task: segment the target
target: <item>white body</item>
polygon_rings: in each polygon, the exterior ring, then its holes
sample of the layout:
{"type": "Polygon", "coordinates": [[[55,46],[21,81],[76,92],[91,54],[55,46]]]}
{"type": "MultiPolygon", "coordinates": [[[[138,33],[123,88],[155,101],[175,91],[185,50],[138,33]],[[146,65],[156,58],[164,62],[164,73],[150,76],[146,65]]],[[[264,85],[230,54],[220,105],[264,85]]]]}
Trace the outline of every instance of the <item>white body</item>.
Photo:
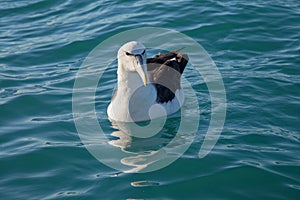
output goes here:
{"type": "Polygon", "coordinates": [[[144,121],[153,119],[172,114],[178,111],[183,104],[184,100],[184,95],[182,89],[176,90],[175,97],[173,100],[166,103],[158,104],[156,100],[157,95],[155,87],[151,84],[144,86],[142,84],[137,88],[129,88],[131,87],[123,88],[118,86],[118,90],[116,95],[111,102],[108,107],[107,112],[110,120],[125,122],[131,122],[144,121]]]}
{"type": "Polygon", "coordinates": [[[184,101],[184,97],[182,89],[176,90],[174,99],[166,103],[159,104],[156,102],[157,94],[155,86],[149,82],[146,61],[145,47],[139,43],[135,42],[130,42],[121,47],[118,53],[118,81],[117,90],[108,107],[107,113],[110,120],[124,122],[131,122],[144,121],[172,114],[179,110],[184,101]]]}

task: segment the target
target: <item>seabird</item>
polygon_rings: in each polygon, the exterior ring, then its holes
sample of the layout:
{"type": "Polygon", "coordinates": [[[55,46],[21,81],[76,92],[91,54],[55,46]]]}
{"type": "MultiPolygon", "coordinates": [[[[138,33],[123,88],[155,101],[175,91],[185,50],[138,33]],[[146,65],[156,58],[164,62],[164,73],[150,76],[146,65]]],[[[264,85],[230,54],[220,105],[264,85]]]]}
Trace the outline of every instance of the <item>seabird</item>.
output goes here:
{"type": "Polygon", "coordinates": [[[107,109],[107,113],[110,120],[122,122],[132,122],[145,121],[172,114],[178,111],[183,104],[184,99],[184,95],[180,85],[181,74],[182,74],[188,61],[188,56],[177,51],[173,51],[165,54],[159,54],[152,58],[146,58],[146,49],[144,45],[136,41],[132,41],[123,45],[118,51],[117,88],[107,109]]]}

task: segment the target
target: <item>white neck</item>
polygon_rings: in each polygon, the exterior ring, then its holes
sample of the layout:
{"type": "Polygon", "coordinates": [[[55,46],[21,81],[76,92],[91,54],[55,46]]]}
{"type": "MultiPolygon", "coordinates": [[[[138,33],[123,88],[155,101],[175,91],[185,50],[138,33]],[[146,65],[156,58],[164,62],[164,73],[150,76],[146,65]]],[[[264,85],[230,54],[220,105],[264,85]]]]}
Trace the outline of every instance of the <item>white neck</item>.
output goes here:
{"type": "Polygon", "coordinates": [[[156,103],[156,95],[157,97],[156,91],[153,85],[151,84],[144,86],[143,82],[141,78],[137,72],[122,71],[122,68],[118,67],[118,86],[116,95],[113,99],[110,105],[108,110],[109,116],[117,121],[137,121],[137,119],[142,121],[149,119],[148,113],[149,109],[152,105],[156,103]]]}
{"type": "Polygon", "coordinates": [[[128,72],[121,69],[118,69],[118,90],[125,90],[130,93],[134,91],[138,88],[143,86],[143,82],[141,78],[137,72],[128,72]]]}

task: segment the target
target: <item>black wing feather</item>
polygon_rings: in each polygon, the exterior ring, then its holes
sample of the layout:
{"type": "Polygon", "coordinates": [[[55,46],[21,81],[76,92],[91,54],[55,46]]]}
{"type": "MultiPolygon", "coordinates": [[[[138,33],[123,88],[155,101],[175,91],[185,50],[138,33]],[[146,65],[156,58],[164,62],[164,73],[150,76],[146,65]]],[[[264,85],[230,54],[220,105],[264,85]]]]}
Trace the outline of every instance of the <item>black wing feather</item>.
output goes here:
{"type": "Polygon", "coordinates": [[[188,62],[188,57],[186,54],[182,54],[176,51],[165,54],[159,54],[152,58],[147,58],[147,66],[148,68],[150,81],[155,85],[157,92],[157,100],[156,98],[157,103],[162,103],[171,101],[175,96],[175,91],[180,88],[180,79],[183,72],[188,62]]]}

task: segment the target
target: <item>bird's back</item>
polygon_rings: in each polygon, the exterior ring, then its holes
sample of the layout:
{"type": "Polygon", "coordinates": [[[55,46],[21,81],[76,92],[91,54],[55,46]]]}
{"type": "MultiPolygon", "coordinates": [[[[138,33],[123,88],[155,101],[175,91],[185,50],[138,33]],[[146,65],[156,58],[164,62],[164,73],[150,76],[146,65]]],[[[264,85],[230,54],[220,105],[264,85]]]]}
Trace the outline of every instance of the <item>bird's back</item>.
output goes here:
{"type": "Polygon", "coordinates": [[[148,58],[147,61],[148,72],[150,81],[155,85],[157,92],[157,100],[156,98],[157,103],[166,103],[173,100],[175,97],[176,90],[181,89],[180,82],[182,74],[188,62],[188,57],[186,54],[182,54],[177,51],[173,51],[166,54],[159,54],[152,58],[148,58]]]}

